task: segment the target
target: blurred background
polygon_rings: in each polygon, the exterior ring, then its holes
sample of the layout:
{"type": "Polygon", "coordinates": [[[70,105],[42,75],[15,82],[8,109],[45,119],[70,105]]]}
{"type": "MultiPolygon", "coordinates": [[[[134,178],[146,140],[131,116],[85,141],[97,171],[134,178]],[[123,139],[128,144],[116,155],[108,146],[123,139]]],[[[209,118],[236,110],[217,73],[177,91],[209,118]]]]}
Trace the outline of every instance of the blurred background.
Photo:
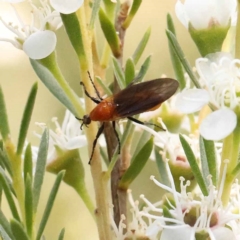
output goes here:
{"type": "MultiPolygon", "coordinates": [[[[35,122],[43,122],[54,129],[53,123],[51,121],[52,117],[58,117],[60,123],[62,121],[65,111],[64,107],[55,99],[38,79],[31,67],[28,57],[22,51],[15,48],[10,43],[0,42],[0,83],[4,93],[7,107],[12,138],[16,143],[23,110],[30,89],[34,82],[38,82],[38,93],[28,135],[28,140],[34,145],[38,145],[39,139],[33,135],[34,131],[41,132],[39,128],[35,125],[35,122]]],[[[164,74],[170,77],[174,78],[168,47],[167,39],[165,34],[166,24],[166,16],[169,12],[173,18],[175,24],[177,36],[188,60],[194,67],[194,61],[199,55],[187,31],[176,18],[174,9],[176,0],[161,1],[157,0],[143,1],[141,7],[127,32],[125,41],[124,60],[132,55],[138,43],[149,26],[151,26],[151,37],[146,49],[140,61],[139,66],[150,53],[152,56],[152,62],[145,79],[153,79],[159,77],[164,74]]],[[[77,240],[80,239],[97,239],[97,230],[92,218],[86,209],[81,200],[73,189],[62,183],[52,212],[47,226],[45,232],[46,239],[56,239],[61,229],[65,226],[65,239],[77,240]]],[[[57,31],[58,38],[57,53],[59,64],[64,75],[72,88],[76,89],[76,93],[80,96],[81,92],[78,62],[75,54],[71,46],[63,28],[57,31]]],[[[142,194],[154,201],[158,200],[161,192],[149,179],[150,175],[158,176],[155,163],[150,161],[140,175],[131,186],[135,200],[142,194]]],[[[39,209],[39,217],[41,215],[48,197],[49,192],[56,176],[46,173],[39,209]]],[[[7,21],[16,21],[13,10],[6,4],[1,3],[0,16],[7,21]]],[[[87,186],[93,198],[94,196],[89,167],[86,158],[86,178],[87,186]]],[[[21,15],[28,20],[27,14],[27,10],[23,4],[18,4],[17,9],[21,11],[21,15]]],[[[5,36],[8,33],[1,23],[0,26],[0,38],[5,36]]],[[[100,30],[97,34],[99,46],[103,46],[100,30]]],[[[5,203],[3,211],[6,212],[7,206],[5,203]]]]}

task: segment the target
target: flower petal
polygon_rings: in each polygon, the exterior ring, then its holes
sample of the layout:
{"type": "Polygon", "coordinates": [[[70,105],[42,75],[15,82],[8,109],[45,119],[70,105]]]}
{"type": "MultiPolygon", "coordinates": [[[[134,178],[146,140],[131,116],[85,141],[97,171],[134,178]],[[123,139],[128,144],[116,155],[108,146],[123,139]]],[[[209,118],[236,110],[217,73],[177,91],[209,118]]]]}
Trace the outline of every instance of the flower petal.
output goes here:
{"type": "Polygon", "coordinates": [[[231,109],[225,108],[213,112],[206,117],[203,121],[200,127],[200,133],[205,139],[209,140],[213,140],[217,141],[222,139],[226,137],[235,129],[237,122],[237,116],[231,109]]]}
{"type": "Polygon", "coordinates": [[[81,135],[76,137],[70,138],[67,140],[64,146],[64,147],[69,150],[76,149],[83,147],[87,145],[87,141],[85,135],[81,135]]]}
{"type": "Polygon", "coordinates": [[[181,112],[188,114],[188,113],[192,113],[198,111],[205,105],[209,102],[209,95],[207,91],[203,89],[188,89],[183,91],[176,96],[176,100],[175,105],[177,109],[181,112]]]}
{"type": "Polygon", "coordinates": [[[50,0],[50,3],[53,8],[57,11],[64,14],[69,14],[77,11],[82,5],[84,1],[85,0],[50,0]]]}
{"type": "Polygon", "coordinates": [[[177,17],[182,24],[188,29],[189,18],[188,17],[185,11],[183,3],[179,0],[178,0],[175,6],[175,12],[177,17]]]}
{"type": "Polygon", "coordinates": [[[220,240],[227,240],[231,239],[233,240],[237,238],[234,237],[233,230],[232,232],[229,228],[225,227],[218,227],[213,229],[212,230],[213,234],[215,238],[215,239],[220,240]]]}
{"type": "Polygon", "coordinates": [[[163,229],[160,240],[173,240],[171,239],[178,240],[183,240],[190,239],[192,232],[192,230],[190,226],[184,225],[186,226],[180,227],[182,228],[177,228],[177,226],[174,230],[174,228],[168,229],[163,229]]]}
{"type": "Polygon", "coordinates": [[[186,0],[184,5],[186,13],[190,20],[190,21],[194,28],[199,29],[201,29],[208,28],[212,21],[213,21],[222,26],[227,26],[231,17],[232,11],[233,13],[234,4],[232,4],[232,0],[231,1],[227,0],[221,0],[220,4],[218,0],[186,0]],[[228,3],[231,2],[230,4],[228,3]]]}
{"type": "Polygon", "coordinates": [[[57,39],[55,33],[51,31],[47,30],[46,31],[42,31],[36,32],[30,35],[26,40],[23,45],[23,49],[26,54],[32,59],[41,59],[46,57],[51,54],[54,50],[56,46],[57,39]]]}

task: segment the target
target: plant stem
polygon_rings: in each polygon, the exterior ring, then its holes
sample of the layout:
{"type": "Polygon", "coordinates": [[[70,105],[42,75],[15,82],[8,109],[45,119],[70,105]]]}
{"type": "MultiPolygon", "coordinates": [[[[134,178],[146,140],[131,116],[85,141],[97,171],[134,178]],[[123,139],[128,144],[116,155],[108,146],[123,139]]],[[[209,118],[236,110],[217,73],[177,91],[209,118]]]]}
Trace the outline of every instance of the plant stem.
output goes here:
{"type": "Polygon", "coordinates": [[[240,127],[238,126],[237,126],[232,134],[231,134],[227,137],[225,139],[223,143],[222,157],[221,162],[221,171],[220,175],[221,177],[223,172],[224,162],[227,158],[229,161],[227,168],[226,179],[224,185],[222,196],[222,201],[224,206],[226,206],[229,201],[231,186],[234,180],[234,178],[232,172],[235,167],[236,167],[238,160],[239,149],[240,139],[240,127]]]}
{"type": "Polygon", "coordinates": [[[78,97],[72,89],[64,78],[59,67],[57,63],[56,58],[55,52],[54,52],[47,57],[38,61],[48,69],[53,74],[55,78],[58,82],[69,98],[69,99],[72,103],[76,111],[79,115],[79,116],[83,115],[83,110],[78,97]]]}
{"type": "MultiPolygon", "coordinates": [[[[112,198],[112,202],[114,206],[114,220],[117,226],[118,226],[121,218],[122,213],[126,218],[125,222],[127,222],[127,217],[126,196],[127,198],[126,190],[119,189],[119,182],[123,173],[127,170],[126,169],[125,167],[130,165],[130,158],[125,158],[126,154],[123,154],[118,160],[115,165],[111,174],[111,182],[112,198]]],[[[119,63],[120,66],[122,66],[123,54],[124,43],[126,30],[122,26],[122,24],[125,20],[127,18],[129,6],[129,2],[126,2],[121,5],[121,8],[118,15],[116,19],[116,24],[115,22],[116,31],[120,34],[118,34],[120,42],[120,55],[117,59],[119,63]]],[[[113,154],[117,146],[117,141],[110,143],[112,144],[107,147],[111,149],[110,152],[113,154]]],[[[114,83],[114,93],[118,92],[120,90],[116,80],[115,78],[114,83]]],[[[113,131],[107,133],[107,135],[111,134],[114,135],[113,131]]],[[[112,155],[109,155],[109,159],[111,159],[112,155]]],[[[121,152],[125,152],[124,148],[121,152]]]]}
{"type": "Polygon", "coordinates": [[[20,156],[15,153],[15,148],[13,144],[9,138],[3,143],[5,143],[5,147],[7,152],[8,157],[11,163],[12,171],[12,184],[17,196],[18,202],[22,217],[22,222],[25,222],[25,200],[24,191],[25,193],[24,186],[24,182],[22,172],[22,160],[20,156]]]}
{"type": "MultiPolygon", "coordinates": [[[[97,208],[95,211],[99,236],[99,240],[112,240],[110,229],[110,218],[108,197],[107,190],[107,184],[103,180],[101,159],[100,158],[100,152],[98,146],[96,146],[91,163],[91,172],[93,180],[95,192],[97,208]]],[[[77,12],[77,16],[79,21],[80,26],[82,35],[82,39],[86,56],[85,59],[81,58],[80,63],[80,70],[81,78],[86,87],[90,94],[94,93],[94,90],[89,79],[87,72],[88,71],[90,72],[91,76],[93,76],[92,45],[92,32],[88,31],[87,26],[85,13],[84,8],[80,8],[77,12]]],[[[90,128],[85,128],[87,138],[89,145],[88,149],[90,157],[92,150],[92,144],[95,139],[97,131],[97,124],[93,123],[88,127],[90,128]]],[[[87,97],[85,95],[85,103],[86,109],[93,109],[94,105],[92,101],[87,97]]]]}
{"type": "Polygon", "coordinates": [[[240,58],[240,41],[239,43],[240,35],[240,0],[238,0],[237,7],[237,14],[238,12],[237,21],[236,29],[235,42],[235,58],[238,59],[240,58]]]}

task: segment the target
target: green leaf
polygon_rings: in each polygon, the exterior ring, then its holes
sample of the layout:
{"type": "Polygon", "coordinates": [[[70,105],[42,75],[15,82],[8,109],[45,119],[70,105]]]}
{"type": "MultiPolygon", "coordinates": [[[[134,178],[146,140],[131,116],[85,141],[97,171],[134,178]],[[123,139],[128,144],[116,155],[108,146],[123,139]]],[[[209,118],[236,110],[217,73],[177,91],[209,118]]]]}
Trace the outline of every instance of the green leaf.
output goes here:
{"type": "Polygon", "coordinates": [[[149,40],[151,33],[151,28],[149,27],[145,33],[143,37],[139,43],[132,57],[135,64],[137,64],[139,60],[142,55],[143,51],[144,51],[147,44],[149,40]]]}
{"type": "Polygon", "coordinates": [[[0,164],[3,168],[7,168],[6,169],[10,175],[11,176],[12,176],[12,172],[11,165],[7,156],[5,152],[1,149],[0,150],[0,164]]]}
{"type": "Polygon", "coordinates": [[[238,163],[234,169],[232,170],[231,175],[232,180],[233,179],[237,178],[237,177],[240,172],[240,162],[238,162],[238,163]]]}
{"type": "Polygon", "coordinates": [[[126,190],[134,179],[137,177],[145,165],[149,158],[153,147],[153,138],[151,138],[143,147],[136,156],[133,160],[132,163],[128,169],[123,175],[119,183],[119,188],[122,189],[126,190]]]}
{"type": "Polygon", "coordinates": [[[155,146],[154,151],[155,155],[155,159],[158,169],[161,180],[161,184],[162,183],[165,185],[170,187],[171,186],[170,183],[166,167],[166,163],[163,159],[161,155],[160,156],[159,152],[161,149],[159,147],[155,146]]]}
{"type": "Polygon", "coordinates": [[[36,240],[40,240],[44,230],[49,217],[54,203],[55,198],[59,188],[61,182],[63,177],[64,177],[65,171],[62,171],[58,173],[54,184],[52,188],[51,193],[50,193],[48,201],[43,214],[37,234],[36,240]]]}
{"type": "MultiPolygon", "coordinates": [[[[217,180],[218,173],[217,164],[217,159],[215,145],[213,141],[207,140],[201,137],[200,138],[200,144],[202,144],[202,147],[199,148],[202,150],[204,149],[205,154],[206,158],[206,160],[205,160],[208,165],[208,171],[205,173],[208,173],[207,177],[210,174],[212,177],[212,181],[214,186],[216,186],[218,185],[217,180]]],[[[202,169],[203,171],[203,176],[204,174],[204,169],[202,169]]],[[[202,153],[202,151],[200,152],[202,153]]],[[[200,155],[202,156],[202,154],[200,155]]]]}
{"type": "Polygon", "coordinates": [[[25,210],[26,226],[27,232],[29,237],[32,237],[33,227],[33,194],[32,183],[32,179],[30,175],[28,174],[27,174],[25,182],[25,210]]]}
{"type": "Polygon", "coordinates": [[[1,86],[0,87],[0,120],[1,118],[0,123],[0,132],[2,136],[3,140],[7,140],[8,136],[9,136],[10,132],[8,121],[8,118],[6,108],[4,97],[1,86]]]}
{"type": "Polygon", "coordinates": [[[114,26],[110,19],[108,17],[102,9],[100,7],[99,14],[99,18],[101,27],[105,37],[111,49],[113,54],[116,58],[120,56],[121,55],[119,39],[114,26]]]}
{"type": "Polygon", "coordinates": [[[130,11],[126,19],[122,25],[123,28],[126,29],[129,27],[132,21],[140,6],[142,2],[142,0],[133,0],[133,3],[130,11]]]}
{"type": "Polygon", "coordinates": [[[9,222],[8,223],[7,219],[1,210],[0,211],[0,227],[2,227],[7,235],[12,239],[10,240],[14,240],[15,238],[14,239],[13,235],[9,222]]]}
{"type": "Polygon", "coordinates": [[[42,136],[39,148],[37,160],[35,173],[33,187],[33,195],[34,213],[35,211],[36,213],[39,200],[41,189],[45,172],[45,168],[46,164],[48,150],[49,140],[49,134],[48,129],[45,129],[45,130],[42,136]]]}
{"type": "Polygon", "coordinates": [[[108,86],[106,86],[106,85],[102,80],[100,77],[96,77],[96,79],[99,84],[103,89],[106,95],[107,94],[109,96],[113,95],[112,94],[112,92],[108,86]]]}
{"type": "Polygon", "coordinates": [[[92,11],[91,16],[90,23],[89,27],[92,29],[94,28],[94,24],[99,11],[100,7],[101,0],[97,0],[93,1],[92,11]]]}
{"type": "Polygon", "coordinates": [[[138,74],[134,79],[132,82],[132,83],[141,82],[145,76],[147,72],[147,71],[149,68],[151,61],[151,56],[152,55],[148,56],[142,65],[138,74]]]}
{"type": "Polygon", "coordinates": [[[124,89],[125,88],[125,84],[124,73],[121,67],[118,62],[114,57],[113,59],[113,68],[114,74],[118,83],[118,84],[120,88],[120,89],[124,89]]]}
{"type": "Polygon", "coordinates": [[[204,180],[206,185],[210,184],[209,183],[208,177],[210,173],[209,172],[208,163],[206,153],[205,147],[203,141],[203,139],[200,135],[199,141],[200,153],[201,167],[203,175],[204,180]]]}
{"type": "Polygon", "coordinates": [[[181,134],[180,136],[180,140],[186,156],[190,165],[195,178],[204,196],[207,196],[208,194],[208,190],[202,175],[198,165],[197,161],[193,152],[189,144],[181,134]]]}
{"type": "Polygon", "coordinates": [[[29,176],[32,180],[32,153],[31,144],[29,143],[26,149],[24,159],[24,179],[26,182],[26,178],[28,174],[29,176]]]}
{"type": "Polygon", "coordinates": [[[0,223],[0,236],[2,240],[13,240],[13,239],[9,237],[9,236],[5,230],[0,223]]]}
{"type": "Polygon", "coordinates": [[[11,229],[14,236],[17,240],[30,240],[27,235],[23,227],[23,225],[17,221],[13,219],[10,222],[11,229]]]}
{"type": "Polygon", "coordinates": [[[193,73],[192,68],[186,58],[175,36],[171,31],[167,30],[166,29],[166,33],[170,44],[172,49],[173,49],[175,53],[179,59],[179,60],[183,66],[185,70],[188,74],[190,78],[194,84],[197,88],[201,88],[201,86],[195,74],[193,73]]]}
{"type": "Polygon", "coordinates": [[[69,14],[60,14],[66,31],[73,47],[80,61],[86,61],[86,56],[83,42],[81,30],[81,27],[78,20],[76,13],[73,13],[69,14]]]}
{"type": "Polygon", "coordinates": [[[72,103],[60,85],[57,81],[53,74],[45,67],[41,64],[40,65],[37,61],[30,59],[31,64],[34,70],[39,78],[48,89],[64,106],[75,115],[77,115],[77,113],[72,103]]]}
{"type": "Polygon", "coordinates": [[[136,139],[137,143],[136,146],[133,152],[132,159],[136,158],[135,157],[141,150],[144,146],[149,140],[152,135],[152,134],[147,131],[142,131],[141,136],[139,136],[138,141],[136,139]]]}
{"type": "Polygon", "coordinates": [[[115,12],[118,12],[116,11],[115,10],[116,6],[117,8],[118,3],[115,3],[111,1],[107,0],[103,0],[105,11],[108,15],[108,17],[110,20],[114,20],[115,16],[115,12]]]}
{"type": "Polygon", "coordinates": [[[34,106],[35,101],[38,87],[37,82],[32,86],[32,87],[25,107],[21,123],[19,135],[18,139],[17,150],[17,155],[21,155],[24,145],[28,129],[31,118],[32,113],[34,106]]]}
{"type": "MultiPolygon", "coordinates": [[[[181,90],[183,90],[185,87],[186,83],[183,70],[182,65],[176,53],[172,47],[171,43],[169,42],[168,42],[171,59],[173,67],[176,77],[177,80],[179,81],[181,90]]],[[[169,31],[170,31],[176,36],[175,32],[175,28],[173,22],[173,21],[170,14],[167,14],[167,27],[169,31]]]]}
{"type": "Polygon", "coordinates": [[[11,211],[12,215],[16,220],[20,222],[20,217],[18,213],[17,207],[16,207],[14,199],[12,193],[12,189],[6,176],[3,169],[0,166],[0,181],[4,191],[7,201],[11,211]]]}
{"type": "Polygon", "coordinates": [[[135,76],[135,66],[133,61],[132,58],[130,58],[126,61],[125,70],[125,85],[127,86],[131,83],[135,76]]]}
{"type": "Polygon", "coordinates": [[[65,229],[63,228],[60,233],[58,239],[59,240],[63,240],[64,239],[65,229]]]}

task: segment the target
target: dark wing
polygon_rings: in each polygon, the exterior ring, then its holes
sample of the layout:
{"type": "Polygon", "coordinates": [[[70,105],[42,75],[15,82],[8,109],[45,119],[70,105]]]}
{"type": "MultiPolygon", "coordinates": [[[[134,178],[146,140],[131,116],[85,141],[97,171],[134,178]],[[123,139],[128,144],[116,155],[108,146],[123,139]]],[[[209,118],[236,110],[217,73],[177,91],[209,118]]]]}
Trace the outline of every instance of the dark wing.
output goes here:
{"type": "Polygon", "coordinates": [[[160,78],[162,79],[157,79],[132,85],[123,90],[118,93],[113,97],[116,108],[117,115],[122,118],[132,116],[149,110],[160,104],[165,101],[173,95],[176,91],[179,85],[177,81],[173,79],[167,78],[160,78]]]}

